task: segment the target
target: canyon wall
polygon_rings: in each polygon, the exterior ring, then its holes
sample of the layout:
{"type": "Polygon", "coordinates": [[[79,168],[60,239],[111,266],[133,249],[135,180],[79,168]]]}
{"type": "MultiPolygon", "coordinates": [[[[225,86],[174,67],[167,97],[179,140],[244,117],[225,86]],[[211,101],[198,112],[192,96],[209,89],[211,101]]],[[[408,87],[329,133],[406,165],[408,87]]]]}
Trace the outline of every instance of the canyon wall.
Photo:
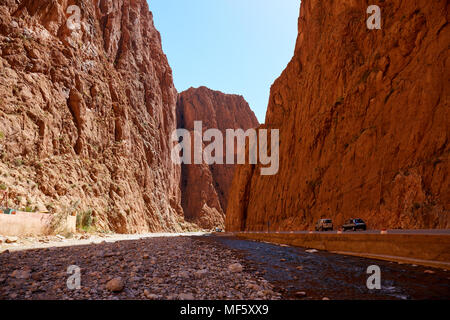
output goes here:
{"type": "Polygon", "coordinates": [[[61,212],[90,212],[98,229],[119,232],[182,231],[191,227],[184,221],[179,184],[181,168],[173,164],[170,157],[171,135],[176,126],[176,105],[177,93],[173,84],[171,69],[161,47],[161,38],[153,23],[153,18],[145,0],[89,1],[57,0],[25,1],[0,0],[0,144],[1,148],[0,175],[0,188],[10,190],[10,206],[40,211],[61,212]],[[77,11],[71,5],[79,7],[80,24],[77,24],[77,11]]]}
{"type": "MultiPolygon", "coordinates": [[[[206,229],[217,227],[224,227],[225,213],[228,195],[234,173],[235,165],[231,164],[219,164],[209,165],[204,163],[200,165],[182,165],[181,183],[182,197],[182,205],[185,214],[186,220],[191,221],[206,229]]],[[[193,138],[194,121],[202,121],[204,131],[211,129],[219,129],[224,137],[224,144],[226,148],[225,137],[226,129],[243,129],[256,128],[259,124],[254,114],[242,96],[226,94],[203,87],[196,89],[192,88],[179,94],[177,109],[178,128],[189,129],[193,138]]]]}
{"type": "Polygon", "coordinates": [[[450,55],[449,51],[450,29],[448,22],[449,4],[447,0],[387,1],[373,1],[381,7],[382,30],[369,30],[366,25],[368,2],[362,0],[334,1],[302,0],[298,24],[299,32],[294,55],[288,66],[272,86],[264,128],[280,129],[280,172],[273,176],[260,176],[260,166],[244,165],[237,168],[229,196],[226,221],[226,230],[296,230],[311,229],[319,218],[332,218],[339,227],[347,218],[357,217],[367,221],[369,228],[450,228],[449,135],[450,131],[449,86],[450,55]]]}

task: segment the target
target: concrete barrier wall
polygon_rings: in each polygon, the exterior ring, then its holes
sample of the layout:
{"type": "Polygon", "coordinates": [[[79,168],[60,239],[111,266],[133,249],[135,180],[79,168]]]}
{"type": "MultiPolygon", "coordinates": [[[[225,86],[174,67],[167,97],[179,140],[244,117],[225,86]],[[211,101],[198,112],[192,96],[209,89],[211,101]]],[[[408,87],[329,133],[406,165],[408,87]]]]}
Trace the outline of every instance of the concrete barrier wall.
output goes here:
{"type": "Polygon", "coordinates": [[[415,260],[416,264],[426,265],[446,268],[450,268],[450,235],[444,235],[397,234],[280,234],[272,233],[268,234],[260,233],[238,233],[237,236],[243,239],[248,239],[315,249],[375,258],[379,258],[385,260],[402,261],[415,260]]]}
{"type": "MultiPolygon", "coordinates": [[[[32,213],[16,211],[15,215],[0,214],[0,235],[11,236],[39,235],[43,235],[46,231],[46,228],[49,224],[53,216],[48,214],[36,213],[32,213]]],[[[76,217],[68,216],[67,219],[67,230],[70,232],[76,232],[76,217]]]]}

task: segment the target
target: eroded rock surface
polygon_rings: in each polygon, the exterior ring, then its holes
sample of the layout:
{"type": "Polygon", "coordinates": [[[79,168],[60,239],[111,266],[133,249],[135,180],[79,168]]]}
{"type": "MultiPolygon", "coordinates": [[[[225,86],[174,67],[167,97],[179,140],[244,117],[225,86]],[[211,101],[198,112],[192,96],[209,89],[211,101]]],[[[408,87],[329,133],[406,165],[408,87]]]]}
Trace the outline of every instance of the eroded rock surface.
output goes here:
{"type": "MultiPolygon", "coordinates": [[[[225,213],[229,191],[233,177],[235,166],[231,164],[226,164],[224,158],[224,164],[182,165],[181,185],[182,195],[182,205],[187,220],[195,222],[200,226],[207,229],[224,226],[225,213]]],[[[225,135],[227,129],[245,129],[256,128],[259,124],[248,104],[242,96],[226,94],[203,87],[196,89],[192,88],[179,94],[177,106],[177,114],[178,128],[184,128],[193,133],[195,121],[203,121],[203,131],[210,129],[218,129],[222,132],[224,139],[224,146],[226,146],[225,135]]]]}
{"type": "Polygon", "coordinates": [[[0,0],[0,143],[1,147],[0,182],[2,188],[9,188],[11,206],[51,212],[76,211],[91,211],[99,229],[120,232],[179,231],[187,227],[184,222],[179,185],[181,168],[173,164],[170,158],[170,136],[176,125],[175,113],[177,94],[173,84],[172,73],[161,47],[160,35],[153,25],[153,18],[145,0],[91,1],[76,1],[80,9],[80,28],[72,30],[75,10],[68,11],[68,1],[0,0]]]}
{"type": "Polygon", "coordinates": [[[266,230],[269,222],[271,230],[299,230],[311,228],[319,218],[333,218],[336,225],[341,225],[345,219],[359,217],[366,220],[370,228],[450,228],[449,134],[450,130],[449,93],[449,50],[450,28],[448,24],[449,1],[393,1],[379,2],[382,14],[382,30],[368,30],[366,26],[366,1],[347,1],[302,1],[299,22],[299,33],[293,58],[286,69],[272,86],[265,127],[280,129],[280,172],[274,176],[260,176],[258,166],[239,166],[232,185],[228,203],[226,226],[228,230],[266,230]]]}

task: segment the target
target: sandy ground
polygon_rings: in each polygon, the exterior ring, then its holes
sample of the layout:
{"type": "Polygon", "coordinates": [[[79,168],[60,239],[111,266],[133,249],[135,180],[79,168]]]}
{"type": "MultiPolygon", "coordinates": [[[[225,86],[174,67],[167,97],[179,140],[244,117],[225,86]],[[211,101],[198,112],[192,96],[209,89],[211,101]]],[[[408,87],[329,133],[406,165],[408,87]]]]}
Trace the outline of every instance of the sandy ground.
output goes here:
{"type": "Polygon", "coordinates": [[[52,236],[20,237],[0,236],[0,253],[7,250],[12,252],[25,250],[58,247],[80,246],[92,244],[98,244],[104,242],[108,243],[120,241],[145,239],[149,238],[170,237],[195,236],[202,236],[208,234],[204,232],[194,232],[190,233],[161,233],[139,234],[77,234],[70,238],[66,238],[60,235],[52,236]],[[6,243],[8,238],[11,243],[6,243]]]}

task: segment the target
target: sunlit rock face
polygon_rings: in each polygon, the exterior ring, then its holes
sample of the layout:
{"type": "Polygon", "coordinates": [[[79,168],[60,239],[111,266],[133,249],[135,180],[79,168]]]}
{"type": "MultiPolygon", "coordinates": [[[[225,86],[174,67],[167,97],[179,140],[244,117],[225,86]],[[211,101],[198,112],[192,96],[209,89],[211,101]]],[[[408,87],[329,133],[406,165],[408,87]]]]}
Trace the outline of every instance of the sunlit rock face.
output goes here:
{"type": "Polygon", "coordinates": [[[2,174],[1,183],[10,188],[12,206],[31,206],[43,211],[91,211],[98,228],[118,232],[179,231],[186,229],[181,206],[181,194],[179,186],[181,167],[173,164],[170,157],[171,135],[176,126],[176,105],[177,93],[173,84],[172,73],[161,47],[161,38],[153,23],[153,18],[145,0],[90,1],[12,0],[0,0],[0,142],[2,149],[0,167],[2,174]],[[78,5],[80,16],[78,28],[74,28],[76,10],[68,8],[74,3],[78,5]]]}
{"type": "MultiPolygon", "coordinates": [[[[181,183],[182,197],[182,205],[187,220],[194,222],[203,228],[208,229],[216,227],[224,228],[225,212],[229,192],[234,173],[235,165],[226,163],[209,165],[201,164],[182,165],[181,183]]],[[[210,129],[218,129],[224,135],[224,149],[226,146],[225,139],[226,129],[245,129],[256,128],[259,124],[253,112],[242,96],[227,94],[202,87],[196,89],[192,88],[179,94],[177,110],[178,127],[189,130],[193,138],[194,121],[201,121],[203,131],[210,129]]]]}
{"type": "Polygon", "coordinates": [[[345,219],[358,217],[365,220],[370,228],[450,228],[449,134],[450,130],[449,94],[449,50],[450,28],[448,24],[449,1],[378,1],[381,11],[381,30],[367,30],[367,1],[345,1],[302,1],[299,22],[299,33],[293,58],[285,70],[272,86],[265,127],[280,129],[280,170],[276,176],[260,176],[258,166],[243,165],[237,168],[229,196],[226,223],[227,230],[286,230],[311,229],[319,218],[332,218],[336,225],[341,225],[345,219]]]}

